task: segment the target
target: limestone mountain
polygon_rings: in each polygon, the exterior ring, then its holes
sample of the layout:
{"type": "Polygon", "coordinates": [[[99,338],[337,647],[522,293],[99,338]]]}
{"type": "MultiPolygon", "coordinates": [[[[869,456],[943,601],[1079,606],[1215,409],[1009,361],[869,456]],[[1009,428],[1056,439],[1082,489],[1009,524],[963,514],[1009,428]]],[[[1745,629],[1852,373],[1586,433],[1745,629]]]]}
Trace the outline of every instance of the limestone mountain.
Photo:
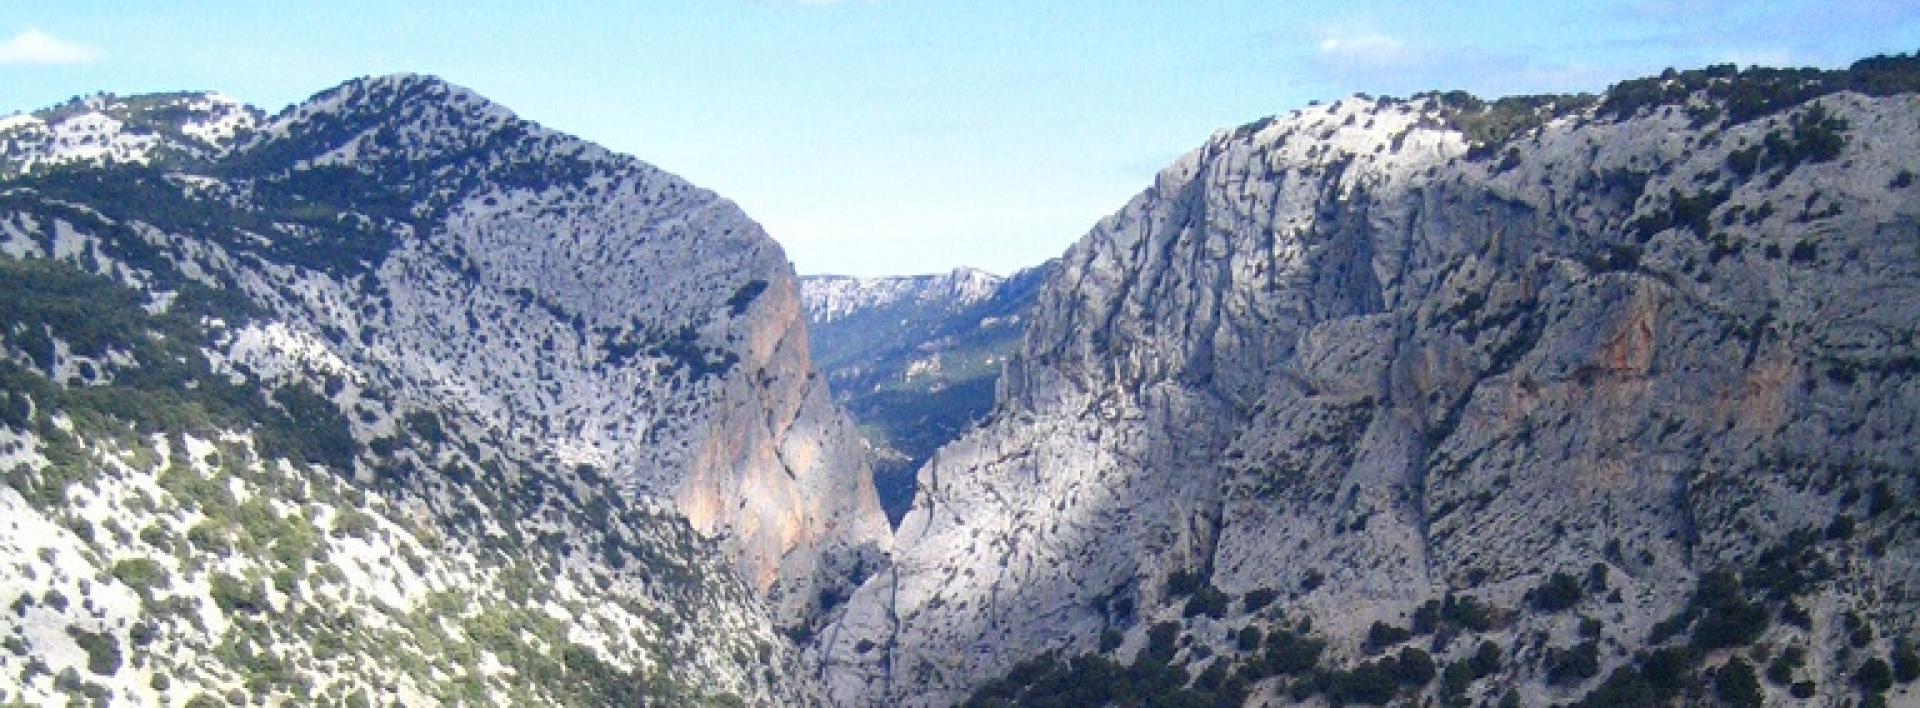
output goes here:
{"type": "Polygon", "coordinates": [[[0,632],[0,702],[177,704],[1260,705],[1310,704],[1893,705],[1920,699],[1920,447],[1920,59],[1870,58],[1842,71],[1713,68],[1622,82],[1602,96],[1352,98],[1216,133],[1039,274],[802,283],[762,230],[727,201],[643,163],[525,121],[465,89],[410,74],[352,81],[272,116],[210,93],[88,98],[0,121],[0,584],[12,618],[0,632]],[[868,420],[869,439],[957,438],[928,453],[900,528],[889,534],[856,428],[833,397],[867,411],[941,411],[868,420]],[[1003,355],[986,420],[969,420],[1003,355]]]}
{"type": "Polygon", "coordinates": [[[1349,98],[1217,133],[1067,251],[1034,308],[987,422],[930,457],[886,568],[862,585],[815,653],[840,705],[1055,704],[1379,704],[1401,700],[1446,704],[1911,704],[1920,618],[1920,446],[1920,62],[1882,56],[1840,71],[1712,68],[1619,83],[1603,96],[1349,98]]]}
{"type": "Polygon", "coordinates": [[[51,702],[65,696],[146,704],[207,700],[433,704],[466,701],[550,704],[811,703],[817,696],[780,627],[804,629],[883,557],[889,540],[854,430],[811,367],[798,282],[780,249],[732,203],[646,164],[520,119],[476,94],[431,77],[399,75],[351,81],[271,117],[211,94],[88,98],[0,123],[0,471],[5,474],[0,593],[12,607],[0,660],[0,701],[51,702]]]}
{"type": "Polygon", "coordinates": [[[802,277],[802,294],[815,363],[828,378],[835,400],[847,408],[862,430],[872,455],[875,484],[882,506],[894,523],[904,516],[913,494],[913,475],[932,453],[983,418],[992,405],[998,374],[1007,357],[1017,348],[1028,311],[1054,264],[1050,263],[1003,277],[964,267],[946,274],[875,278],[820,275],[802,277]]]}

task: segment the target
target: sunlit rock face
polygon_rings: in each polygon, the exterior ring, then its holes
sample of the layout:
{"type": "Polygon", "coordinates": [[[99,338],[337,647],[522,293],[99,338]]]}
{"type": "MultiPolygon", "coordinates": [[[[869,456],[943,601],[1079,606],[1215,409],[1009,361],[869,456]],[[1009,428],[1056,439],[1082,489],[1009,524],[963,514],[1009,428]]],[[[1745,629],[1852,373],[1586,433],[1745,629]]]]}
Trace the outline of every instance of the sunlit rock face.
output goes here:
{"type": "Polygon", "coordinates": [[[89,98],[0,125],[0,237],[10,292],[0,349],[8,408],[5,467],[17,472],[7,505],[34,521],[8,532],[9,588],[32,596],[36,610],[23,614],[34,651],[1,659],[54,658],[29,670],[8,662],[3,700],[93,690],[59,677],[68,669],[135,704],[196,694],[345,698],[366,685],[408,704],[452,703],[477,694],[529,704],[626,704],[738,699],[754,704],[803,704],[819,698],[782,628],[805,632],[876,565],[890,542],[856,434],[811,366],[797,280],[779,247],[732,203],[642,162],[536,125],[471,92],[430,77],[402,75],[350,81],[271,117],[211,94],[89,98]],[[71,637],[108,636],[136,668],[111,671],[71,637]],[[69,528],[48,553],[35,555],[44,528],[69,528]],[[109,577],[128,566],[151,588],[109,577]],[[107,588],[100,604],[80,599],[89,584],[107,588]],[[55,610],[42,600],[54,590],[74,599],[55,610]]]}
{"type": "MultiPolygon", "coordinates": [[[[1237,656],[1231,637],[1240,629],[1308,618],[1337,663],[1358,661],[1373,622],[1405,626],[1418,606],[1458,592],[1514,612],[1483,635],[1509,647],[1536,634],[1570,646],[1581,614],[1525,613],[1527,593],[1556,571],[1609,582],[1580,612],[1603,621],[1600,640],[1625,648],[1598,661],[1608,671],[1646,643],[1652,626],[1686,607],[1700,575],[1724,567],[1746,572],[1798,532],[1820,538],[1837,514],[1873,527],[1822,547],[1838,579],[1805,591],[1811,630],[1774,625],[1766,639],[1822,644],[1842,613],[1855,612],[1884,629],[1868,650],[1888,651],[1886,634],[1912,630],[1919,553],[1912,514],[1860,506],[1872,487],[1894,500],[1913,500],[1920,338],[1919,98],[1838,93],[1735,117],[1705,93],[1669,106],[1545,105],[1533,114],[1537,128],[1484,140],[1450,97],[1342,100],[1215,135],[1070,249],[1034,308],[1021,350],[1005,368],[994,413],[983,428],[942,449],[918,472],[919,495],[897,532],[892,565],[858,590],[816,655],[840,704],[946,705],[1045,650],[1134,656],[1156,622],[1178,622],[1178,658],[1193,670],[1237,656]],[[1177,578],[1196,579],[1232,599],[1271,590],[1273,608],[1194,614],[1177,578]]],[[[1543,681],[1538,644],[1473,692],[1491,700],[1511,689],[1528,704],[1578,699],[1591,684],[1543,681]]],[[[1847,696],[1846,665],[1811,668],[1821,696],[1847,696]]],[[[1248,701],[1286,703],[1283,678],[1253,684],[1248,701]]],[[[1437,662],[1465,658],[1472,640],[1435,649],[1437,662]]]]}

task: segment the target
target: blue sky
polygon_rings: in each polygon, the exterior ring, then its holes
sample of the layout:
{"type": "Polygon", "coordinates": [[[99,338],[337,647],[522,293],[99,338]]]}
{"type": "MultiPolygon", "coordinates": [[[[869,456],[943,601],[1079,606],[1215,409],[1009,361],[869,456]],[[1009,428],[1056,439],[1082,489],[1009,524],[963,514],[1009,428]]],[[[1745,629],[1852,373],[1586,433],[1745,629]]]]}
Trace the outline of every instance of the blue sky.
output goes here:
{"type": "Polygon", "coordinates": [[[1598,90],[1621,78],[1712,63],[1839,66],[1872,53],[1920,50],[1920,0],[1875,0],[1370,3],[1266,0],[808,0],[495,1],[153,2],[122,0],[15,1],[0,13],[0,114],[33,109],[93,91],[219,90],[272,111],[351,77],[402,71],[433,73],[486,94],[526,117],[640,157],[736,200],[778,239],[801,271],[870,275],[936,271],[967,264],[1003,273],[1053,257],[1146,184],[1158,169],[1220,128],[1356,92],[1402,95],[1430,88],[1462,88],[1489,96],[1524,92],[1598,90]]]}

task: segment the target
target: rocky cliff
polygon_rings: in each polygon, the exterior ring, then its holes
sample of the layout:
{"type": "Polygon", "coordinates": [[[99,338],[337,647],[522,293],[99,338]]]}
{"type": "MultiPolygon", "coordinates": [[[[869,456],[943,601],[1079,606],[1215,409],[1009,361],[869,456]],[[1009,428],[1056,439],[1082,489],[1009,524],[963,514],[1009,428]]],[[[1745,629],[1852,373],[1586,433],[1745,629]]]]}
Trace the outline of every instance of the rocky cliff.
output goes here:
{"type": "Polygon", "coordinates": [[[1397,696],[1539,705],[1587,698],[1598,705],[1679,700],[1775,703],[1911,700],[1920,555],[1915,421],[1920,419],[1920,104],[1912,60],[1893,57],[1838,72],[1712,69],[1621,83],[1603,97],[1527,97],[1484,103],[1461,94],[1339,100],[1216,134],[1071,248],[1041,296],[985,426],[938,451],[918,473],[919,493],[896,535],[892,564],[865,584],[822,638],[817,659],[842,705],[1057,699],[1084,702],[1180,693],[1228,703],[1385,702],[1397,696]]]}
{"type": "Polygon", "coordinates": [[[63,693],[150,702],[193,696],[446,702],[479,695],[538,703],[808,702],[814,695],[776,626],[805,628],[884,554],[889,539],[853,429],[811,367],[797,280],[779,248],[733,204],[646,164],[531,123],[466,90],[426,76],[356,79],[271,117],[212,95],[96,97],[8,121],[0,132],[0,243],[4,243],[5,470],[7,596],[17,616],[0,663],[2,699],[41,702],[63,693]]]}
{"type": "Polygon", "coordinates": [[[964,267],[946,274],[873,278],[820,275],[802,277],[802,293],[816,365],[828,379],[836,401],[845,406],[861,427],[871,455],[876,489],[890,520],[897,523],[907,510],[914,492],[913,474],[937,448],[951,441],[984,417],[991,406],[1000,369],[1019,344],[1029,309],[1054,265],[1050,263],[1003,277],[964,267]]]}

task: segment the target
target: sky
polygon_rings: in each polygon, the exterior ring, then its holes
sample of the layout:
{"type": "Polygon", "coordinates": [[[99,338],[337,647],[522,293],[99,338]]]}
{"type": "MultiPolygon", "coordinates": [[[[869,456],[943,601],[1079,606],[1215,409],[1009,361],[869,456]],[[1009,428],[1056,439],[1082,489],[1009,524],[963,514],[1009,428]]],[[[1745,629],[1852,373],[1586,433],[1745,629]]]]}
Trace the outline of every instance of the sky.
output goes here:
{"type": "Polygon", "coordinates": [[[456,0],[286,2],[274,1],[0,0],[0,114],[43,108],[79,94],[214,89],[273,112],[352,77],[407,71],[434,74],[498,101],[522,116],[643,159],[736,201],[782,244],[800,272],[872,276],[943,271],[965,265],[1005,274],[1055,256],[1150,183],[1154,173],[1219,129],[1356,93],[1403,95],[1431,89],[1465,89],[1486,97],[1519,93],[1597,91],[1620,79],[1717,63],[1838,67],[1869,54],[1920,51],[1920,0],[1664,0],[1384,3],[1355,0],[636,0],[629,2],[456,0]]]}

